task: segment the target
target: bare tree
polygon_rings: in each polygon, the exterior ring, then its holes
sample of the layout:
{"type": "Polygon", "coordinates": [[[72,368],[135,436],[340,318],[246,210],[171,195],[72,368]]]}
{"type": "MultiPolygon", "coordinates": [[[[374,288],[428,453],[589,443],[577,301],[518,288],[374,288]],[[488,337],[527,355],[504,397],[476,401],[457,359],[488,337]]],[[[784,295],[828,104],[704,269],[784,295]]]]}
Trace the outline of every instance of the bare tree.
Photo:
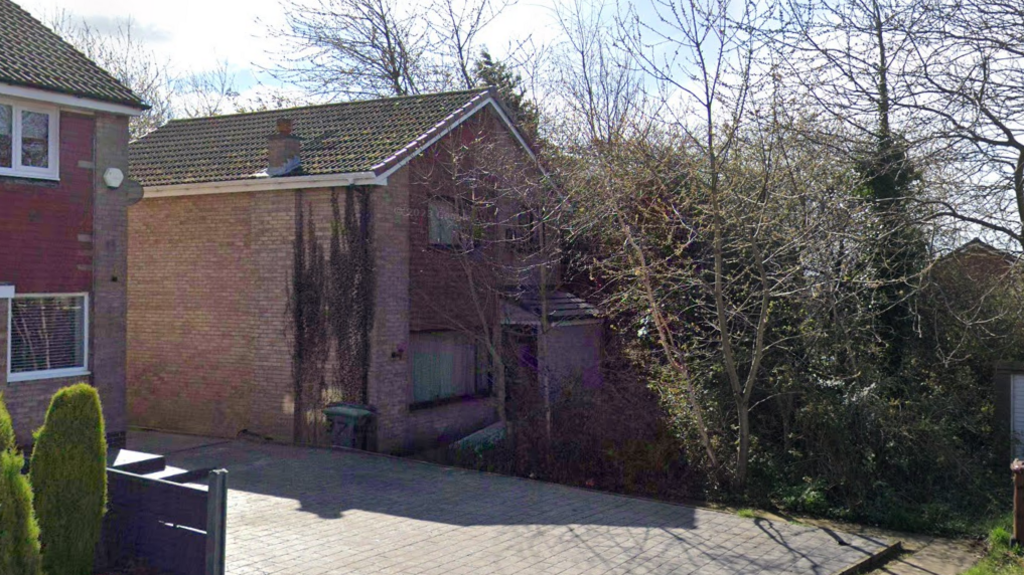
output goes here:
{"type": "Polygon", "coordinates": [[[230,71],[229,63],[225,60],[218,62],[216,66],[209,70],[188,75],[175,81],[177,109],[182,116],[190,118],[213,116],[233,112],[238,108],[238,100],[240,95],[236,87],[235,75],[230,71]]]}
{"type": "Polygon", "coordinates": [[[482,31],[488,26],[510,6],[517,0],[435,0],[431,10],[436,16],[433,32],[443,48],[439,60],[443,63],[450,61],[451,65],[442,65],[446,75],[456,75],[455,79],[445,78],[444,84],[450,86],[462,85],[466,89],[474,88],[478,80],[474,72],[476,59],[480,52],[478,39],[482,31]]]}
{"type": "Polygon", "coordinates": [[[925,14],[920,4],[896,0],[829,0],[818,3],[783,2],[778,5],[788,26],[763,34],[786,77],[796,78],[799,96],[813,103],[825,120],[809,136],[827,146],[846,151],[862,181],[860,195],[873,209],[867,221],[872,227],[870,268],[877,288],[872,294],[877,335],[882,343],[889,376],[902,370],[906,347],[915,339],[912,295],[918,289],[927,256],[926,223],[934,210],[927,207],[937,189],[924,186],[922,167],[936,161],[943,150],[933,144],[929,131],[913,109],[914,40],[925,14]]]}
{"type": "Polygon", "coordinates": [[[280,79],[300,85],[315,95],[331,99],[344,99],[409,95],[455,88],[472,88],[477,81],[473,73],[476,58],[480,51],[479,36],[514,0],[435,0],[429,5],[402,4],[394,0],[320,0],[306,2],[300,1],[283,3],[286,17],[285,28],[271,31],[271,35],[286,41],[286,48],[273,72],[280,79]]]}
{"type": "Polygon", "coordinates": [[[425,15],[416,8],[405,10],[394,0],[318,0],[308,3],[286,3],[282,5],[286,19],[285,28],[271,31],[272,36],[284,40],[286,45],[274,74],[281,79],[303,86],[311,93],[329,98],[358,98],[416,94],[423,89],[428,77],[428,29],[424,22],[425,15]]]}
{"type": "Polygon", "coordinates": [[[1024,12],[1017,2],[932,0],[921,4],[922,19],[913,36],[913,66],[908,71],[914,87],[913,98],[908,104],[932,129],[931,135],[949,146],[950,154],[945,158],[951,177],[940,180],[950,191],[949,196],[932,202],[938,209],[937,217],[950,217],[1003,237],[1024,248],[1024,125],[1020,122],[1024,109],[1024,12]]]}
{"type": "MultiPolygon", "coordinates": [[[[614,46],[615,23],[609,9],[602,5],[591,6],[579,0],[574,0],[569,4],[558,4],[555,12],[563,39],[555,48],[551,61],[547,88],[558,97],[551,98],[555,104],[548,104],[547,117],[554,134],[570,132],[569,126],[586,131],[581,145],[609,144],[623,138],[627,130],[640,126],[637,120],[644,116],[646,104],[640,74],[628,53],[614,46]]],[[[560,144],[572,146],[572,141],[561,141],[560,144]]]]}
{"type": "Polygon", "coordinates": [[[616,45],[591,44],[601,59],[578,48],[571,51],[582,65],[568,70],[570,84],[582,88],[564,92],[578,111],[577,123],[562,134],[569,144],[560,165],[574,204],[570,230],[590,258],[587,270],[604,292],[606,309],[628,322],[622,329],[635,330],[640,349],[664,402],[700,451],[711,474],[743,491],[749,479],[752,454],[758,433],[756,411],[768,402],[795,393],[792,381],[776,379],[779,358],[791,353],[813,358],[823,346],[833,332],[821,328],[820,318],[839,315],[844,308],[862,310],[869,284],[863,272],[868,205],[855,195],[861,180],[843,156],[817,146],[809,128],[827,117],[804,105],[785,88],[783,78],[763,66],[769,52],[756,33],[773,19],[755,5],[724,2],[677,2],[653,1],[642,19],[637,10],[618,14],[616,45]],[[624,82],[606,84],[584,71],[587,64],[621,61],[610,68],[623,74],[624,82]],[[628,96],[642,90],[642,99],[628,96]]]}

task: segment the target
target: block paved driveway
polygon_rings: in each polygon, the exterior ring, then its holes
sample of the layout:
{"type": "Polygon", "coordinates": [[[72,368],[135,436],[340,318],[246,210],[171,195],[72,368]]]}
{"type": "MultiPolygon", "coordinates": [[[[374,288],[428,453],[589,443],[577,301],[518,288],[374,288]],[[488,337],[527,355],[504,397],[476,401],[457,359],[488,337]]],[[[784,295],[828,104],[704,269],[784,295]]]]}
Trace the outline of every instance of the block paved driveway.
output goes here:
{"type": "Polygon", "coordinates": [[[229,575],[303,574],[390,575],[542,574],[557,575],[792,573],[831,575],[881,549],[887,542],[813,528],[571,488],[540,482],[485,474],[369,454],[139,432],[129,434],[129,449],[166,454],[169,464],[185,468],[222,467],[229,470],[227,569],[229,575]]]}

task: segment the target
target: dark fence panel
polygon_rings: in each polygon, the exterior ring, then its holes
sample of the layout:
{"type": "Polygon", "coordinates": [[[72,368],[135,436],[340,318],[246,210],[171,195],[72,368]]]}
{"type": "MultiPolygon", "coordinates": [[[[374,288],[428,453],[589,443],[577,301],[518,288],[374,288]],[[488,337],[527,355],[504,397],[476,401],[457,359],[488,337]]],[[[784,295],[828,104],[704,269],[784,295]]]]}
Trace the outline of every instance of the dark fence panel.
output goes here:
{"type": "Polygon", "coordinates": [[[123,565],[132,561],[142,562],[171,575],[224,575],[224,553],[226,494],[226,471],[220,470],[209,473],[209,486],[180,484],[108,468],[108,509],[104,522],[101,563],[106,567],[123,565]]]}
{"type": "Polygon", "coordinates": [[[115,469],[108,469],[108,491],[112,509],[114,505],[142,514],[152,516],[163,522],[205,531],[207,524],[207,498],[208,490],[207,486],[174,483],[159,479],[150,478],[115,469]]]}

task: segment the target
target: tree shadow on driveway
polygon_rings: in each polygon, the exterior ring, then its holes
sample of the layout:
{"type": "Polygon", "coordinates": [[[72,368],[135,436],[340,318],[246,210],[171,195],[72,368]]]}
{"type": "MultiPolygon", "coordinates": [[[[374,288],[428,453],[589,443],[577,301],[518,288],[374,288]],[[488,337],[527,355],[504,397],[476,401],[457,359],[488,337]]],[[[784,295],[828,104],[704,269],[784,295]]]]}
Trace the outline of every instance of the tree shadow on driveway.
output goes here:
{"type": "MultiPolygon", "coordinates": [[[[281,539],[320,538],[320,545],[341,557],[372,557],[373,566],[403,557],[419,566],[442,561],[448,556],[484,557],[495,562],[529,560],[563,562],[575,569],[616,568],[618,572],[673,573],[835,573],[883,548],[886,542],[843,534],[842,542],[817,528],[763,520],[752,520],[708,510],[442,466],[367,453],[247,442],[213,440],[203,443],[163,442],[169,464],[189,469],[222,467],[229,470],[229,536],[251,556],[272,562],[294,556],[294,548],[275,556],[271,548],[281,539]]],[[[131,448],[160,452],[160,437],[155,437],[131,448]]]]}

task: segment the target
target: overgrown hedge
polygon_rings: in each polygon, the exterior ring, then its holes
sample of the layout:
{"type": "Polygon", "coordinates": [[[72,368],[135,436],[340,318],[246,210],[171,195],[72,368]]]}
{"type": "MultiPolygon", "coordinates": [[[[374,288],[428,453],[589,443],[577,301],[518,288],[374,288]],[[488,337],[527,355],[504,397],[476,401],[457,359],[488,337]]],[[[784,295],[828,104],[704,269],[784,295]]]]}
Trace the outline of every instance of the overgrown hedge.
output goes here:
{"type": "Polygon", "coordinates": [[[102,412],[97,391],[89,385],[78,384],[60,390],[52,399],[43,426],[37,433],[31,461],[31,481],[35,496],[35,507],[40,525],[44,569],[47,573],[65,575],[91,575],[95,550],[100,535],[106,500],[106,445],[102,412]]]}
{"type": "Polygon", "coordinates": [[[17,450],[17,443],[12,420],[4,402],[2,394],[0,394],[0,450],[8,450],[13,452],[17,450]]]}
{"type": "Polygon", "coordinates": [[[37,575],[42,574],[39,535],[39,529],[33,511],[33,502],[32,491],[27,478],[20,473],[24,463],[24,458],[10,451],[0,451],[0,573],[15,575],[37,575]]]}
{"type": "Polygon", "coordinates": [[[34,514],[32,492],[28,480],[21,472],[24,465],[24,459],[17,451],[12,421],[4,403],[0,396],[0,574],[23,575],[39,575],[41,571],[41,562],[38,524],[34,514]]]}

